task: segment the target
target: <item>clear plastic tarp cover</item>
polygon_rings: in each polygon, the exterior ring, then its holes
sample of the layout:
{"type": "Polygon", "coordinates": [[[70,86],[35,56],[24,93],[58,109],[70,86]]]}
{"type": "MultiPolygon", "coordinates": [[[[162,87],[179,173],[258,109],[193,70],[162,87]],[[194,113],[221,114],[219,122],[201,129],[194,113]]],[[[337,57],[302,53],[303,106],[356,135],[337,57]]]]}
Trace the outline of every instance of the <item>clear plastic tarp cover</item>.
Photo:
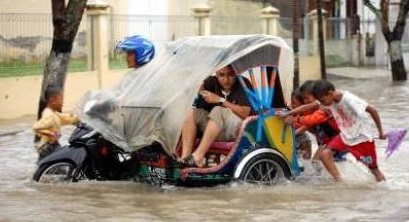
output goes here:
{"type": "Polygon", "coordinates": [[[83,121],[98,131],[108,140],[127,151],[134,151],[151,144],[155,141],[160,143],[168,153],[173,153],[177,146],[181,133],[182,126],[189,108],[192,103],[203,80],[217,70],[231,63],[237,74],[246,73],[247,69],[262,65],[266,65],[278,67],[279,75],[286,102],[289,101],[292,88],[293,76],[293,51],[281,38],[265,35],[247,35],[243,36],[233,35],[231,36],[217,36],[187,37],[167,44],[155,57],[150,63],[129,72],[116,87],[108,90],[89,91],[78,105],[77,110],[83,121]]]}

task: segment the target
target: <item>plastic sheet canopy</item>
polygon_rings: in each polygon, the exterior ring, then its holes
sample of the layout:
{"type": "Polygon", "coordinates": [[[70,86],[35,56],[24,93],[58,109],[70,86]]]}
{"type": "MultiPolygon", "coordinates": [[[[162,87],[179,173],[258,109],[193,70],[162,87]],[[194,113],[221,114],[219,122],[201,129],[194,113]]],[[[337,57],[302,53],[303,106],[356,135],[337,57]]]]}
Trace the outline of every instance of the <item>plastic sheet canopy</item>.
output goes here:
{"type": "Polygon", "coordinates": [[[91,91],[86,94],[77,106],[77,110],[83,121],[101,133],[106,139],[127,151],[134,151],[151,144],[155,141],[160,143],[169,154],[174,152],[180,138],[182,126],[189,108],[192,103],[203,80],[217,70],[229,64],[233,66],[237,74],[246,73],[247,69],[264,65],[278,68],[280,81],[286,102],[289,101],[292,88],[293,76],[293,51],[281,38],[265,35],[256,35],[236,36],[225,36],[187,37],[170,43],[163,47],[151,62],[135,70],[130,71],[117,86],[109,90],[91,91]]]}

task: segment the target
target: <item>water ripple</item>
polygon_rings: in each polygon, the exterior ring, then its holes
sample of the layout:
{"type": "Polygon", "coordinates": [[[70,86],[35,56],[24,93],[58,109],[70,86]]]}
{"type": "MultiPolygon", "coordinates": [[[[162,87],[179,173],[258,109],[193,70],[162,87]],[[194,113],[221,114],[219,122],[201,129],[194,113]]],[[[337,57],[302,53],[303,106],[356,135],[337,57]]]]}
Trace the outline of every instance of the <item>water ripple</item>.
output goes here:
{"type": "MultiPolygon", "coordinates": [[[[406,138],[400,149],[387,160],[384,153],[386,146],[386,141],[377,141],[380,167],[388,179],[387,184],[380,185],[358,181],[341,184],[334,183],[327,174],[315,174],[311,171],[282,186],[276,187],[266,187],[252,186],[234,183],[220,187],[193,189],[170,186],[157,188],[146,185],[127,182],[108,182],[86,181],[75,184],[61,185],[43,185],[32,182],[31,177],[35,168],[37,155],[33,149],[33,134],[30,128],[33,119],[25,118],[23,122],[9,123],[0,123],[0,133],[11,128],[18,129],[18,133],[0,137],[0,216],[0,220],[75,221],[79,220],[102,221],[178,221],[186,220],[207,221],[233,220],[238,221],[328,221],[332,220],[345,221],[402,221],[408,219],[409,197],[409,139],[406,138]]],[[[378,78],[368,80],[334,79],[335,85],[339,88],[349,90],[364,98],[378,109],[385,129],[406,127],[409,122],[409,83],[394,84],[388,79],[378,78]]],[[[66,142],[72,128],[64,128],[62,143],[66,142]]]]}

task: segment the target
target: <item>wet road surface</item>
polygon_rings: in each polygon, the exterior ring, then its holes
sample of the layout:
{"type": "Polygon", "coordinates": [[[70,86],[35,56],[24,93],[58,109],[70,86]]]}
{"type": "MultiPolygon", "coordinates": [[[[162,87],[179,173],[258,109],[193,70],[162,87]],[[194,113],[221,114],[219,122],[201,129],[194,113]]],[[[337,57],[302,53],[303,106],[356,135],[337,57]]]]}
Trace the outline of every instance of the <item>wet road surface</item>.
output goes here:
{"type": "MultiPolygon", "coordinates": [[[[211,188],[184,188],[169,186],[161,188],[130,182],[103,182],[89,181],[65,185],[45,185],[32,182],[31,178],[34,171],[37,157],[33,149],[31,126],[35,117],[28,117],[18,120],[0,122],[0,132],[12,132],[8,135],[0,136],[0,221],[177,221],[335,221],[409,221],[409,142],[407,137],[400,149],[391,158],[386,159],[384,154],[386,141],[377,141],[379,166],[389,181],[385,184],[353,180],[337,185],[325,174],[310,173],[308,163],[306,173],[295,180],[278,187],[263,187],[233,184],[211,188]]],[[[373,79],[331,79],[338,88],[349,90],[365,99],[377,108],[381,116],[385,130],[400,127],[407,127],[409,120],[409,83],[397,84],[391,83],[390,77],[377,77],[373,79]]],[[[68,135],[73,128],[67,127],[64,131],[62,143],[66,142],[68,135]]]]}

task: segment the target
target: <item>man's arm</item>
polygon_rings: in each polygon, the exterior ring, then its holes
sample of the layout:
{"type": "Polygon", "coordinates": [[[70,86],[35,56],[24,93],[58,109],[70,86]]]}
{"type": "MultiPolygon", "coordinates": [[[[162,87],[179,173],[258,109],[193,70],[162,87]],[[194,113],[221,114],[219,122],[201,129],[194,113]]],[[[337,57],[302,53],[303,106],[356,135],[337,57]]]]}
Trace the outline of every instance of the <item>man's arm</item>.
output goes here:
{"type": "Polygon", "coordinates": [[[379,133],[379,139],[386,139],[386,137],[383,132],[381,121],[377,110],[372,106],[368,104],[368,105],[365,110],[367,112],[370,114],[375,123],[379,133]]]}
{"type": "MultiPolygon", "coordinates": [[[[223,102],[222,106],[230,109],[238,116],[243,119],[250,115],[251,109],[251,107],[234,104],[226,100],[227,101],[223,102]]],[[[202,93],[201,94],[207,103],[214,104],[218,104],[219,102],[221,97],[220,96],[209,91],[204,90],[200,92],[202,93]]]]}
{"type": "Polygon", "coordinates": [[[244,119],[248,116],[249,116],[251,111],[251,107],[247,106],[243,106],[235,104],[232,103],[226,100],[222,105],[224,107],[231,109],[233,112],[234,113],[241,118],[244,119]]]}

